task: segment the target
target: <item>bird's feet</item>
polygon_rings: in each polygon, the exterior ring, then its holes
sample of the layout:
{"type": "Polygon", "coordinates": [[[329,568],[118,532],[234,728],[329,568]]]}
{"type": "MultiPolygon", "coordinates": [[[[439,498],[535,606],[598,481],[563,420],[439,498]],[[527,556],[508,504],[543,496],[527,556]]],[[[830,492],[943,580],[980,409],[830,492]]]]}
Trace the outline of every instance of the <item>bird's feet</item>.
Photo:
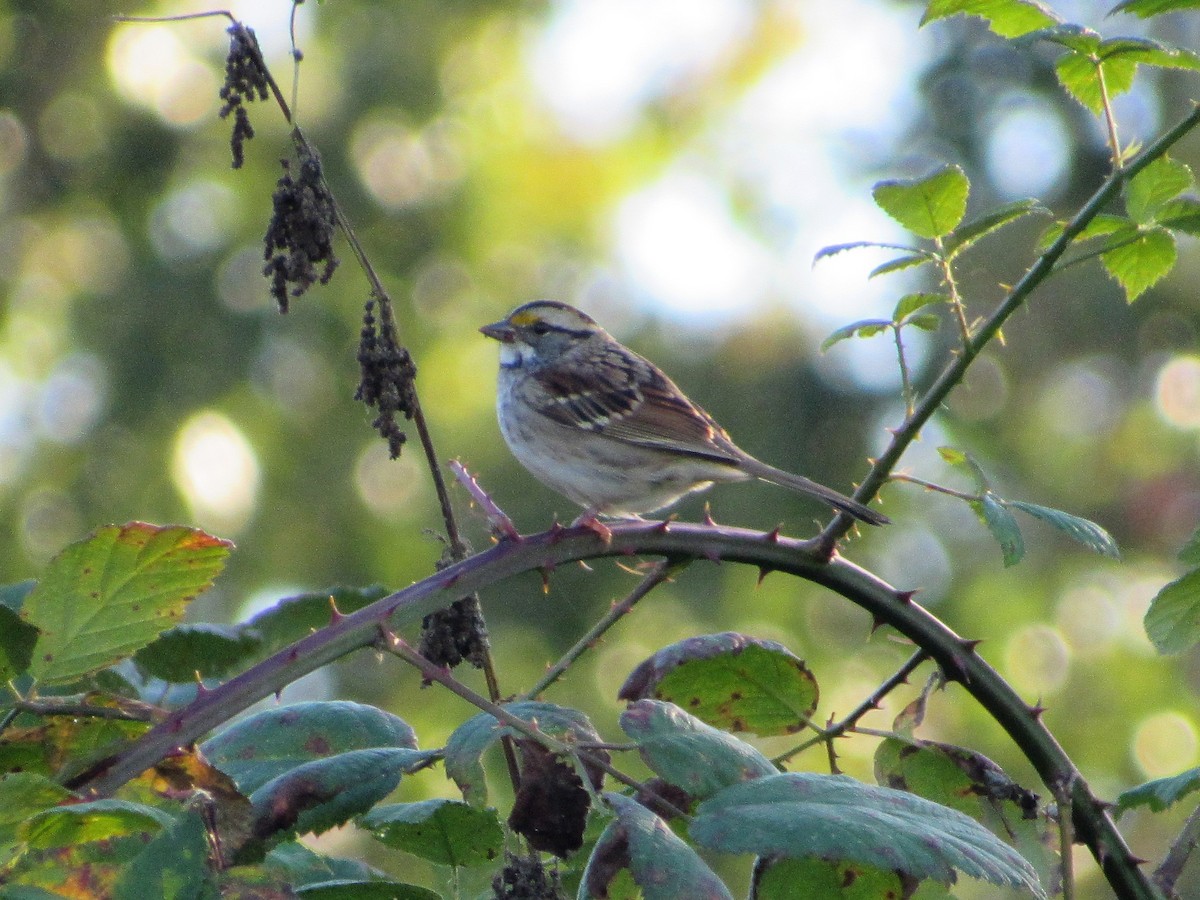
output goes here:
{"type": "Polygon", "coordinates": [[[606,546],[612,543],[612,532],[610,528],[599,520],[597,511],[588,509],[572,522],[572,527],[580,527],[588,529],[598,536],[606,546]]]}

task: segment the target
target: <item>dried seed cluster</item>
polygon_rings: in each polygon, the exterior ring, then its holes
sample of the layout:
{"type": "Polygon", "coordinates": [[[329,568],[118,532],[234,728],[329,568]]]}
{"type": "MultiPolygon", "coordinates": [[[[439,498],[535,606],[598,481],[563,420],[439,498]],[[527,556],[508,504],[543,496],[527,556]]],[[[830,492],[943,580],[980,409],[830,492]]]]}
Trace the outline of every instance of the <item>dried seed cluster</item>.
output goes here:
{"type": "Polygon", "coordinates": [[[387,441],[392,459],[397,458],[407,438],[397,422],[397,413],[411,419],[415,410],[415,391],[413,380],[416,374],[416,368],[408,351],[398,345],[390,304],[384,300],[380,302],[379,322],[375,316],[376,299],[372,297],[366,304],[357,358],[360,364],[361,379],[354,398],[379,412],[372,425],[387,441]]]}
{"type": "Polygon", "coordinates": [[[333,247],[336,219],[335,203],[324,182],[319,156],[301,143],[298,148],[299,172],[294,178],[289,160],[281,160],[284,172],[273,195],[273,213],[265,235],[264,274],[271,279],[271,293],[282,312],[287,313],[290,298],[302,296],[315,282],[328,283],[339,263],[333,247]],[[318,274],[317,265],[323,265],[323,270],[318,274]]]}
{"type": "Polygon", "coordinates": [[[244,142],[255,135],[244,103],[256,100],[267,100],[269,88],[269,76],[263,65],[261,54],[254,31],[239,23],[235,23],[227,30],[231,37],[230,49],[226,59],[225,81],[219,93],[223,105],[218,114],[223,119],[233,113],[234,123],[231,137],[232,167],[236,169],[242,167],[244,160],[244,142]]]}

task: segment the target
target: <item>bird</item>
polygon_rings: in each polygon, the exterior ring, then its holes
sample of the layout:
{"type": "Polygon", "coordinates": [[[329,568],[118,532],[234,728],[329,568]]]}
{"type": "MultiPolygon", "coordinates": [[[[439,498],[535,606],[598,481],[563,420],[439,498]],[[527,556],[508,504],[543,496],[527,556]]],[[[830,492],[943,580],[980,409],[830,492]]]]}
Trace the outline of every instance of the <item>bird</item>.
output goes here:
{"type": "Polygon", "coordinates": [[[764,463],[737,446],[726,431],[654,364],[616,340],[590,316],[568,304],[548,299],[522,304],[502,320],[480,327],[481,333],[501,344],[496,411],[503,438],[518,461],[539,481],[585,509],[574,524],[589,526],[602,536],[609,531],[598,518],[634,519],[670,506],[686,495],[720,482],[739,482],[756,478],[815,498],[870,525],[887,525],[888,517],[822,484],[764,463]]]}

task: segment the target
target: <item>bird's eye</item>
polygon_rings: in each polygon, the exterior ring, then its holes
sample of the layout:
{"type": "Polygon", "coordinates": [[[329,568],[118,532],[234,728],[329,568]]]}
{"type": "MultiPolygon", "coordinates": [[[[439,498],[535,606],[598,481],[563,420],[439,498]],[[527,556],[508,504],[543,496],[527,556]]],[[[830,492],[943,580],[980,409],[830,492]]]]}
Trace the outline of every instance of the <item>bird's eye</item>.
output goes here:
{"type": "Polygon", "coordinates": [[[543,336],[549,333],[550,327],[545,321],[538,321],[531,326],[531,331],[538,336],[543,336]]]}

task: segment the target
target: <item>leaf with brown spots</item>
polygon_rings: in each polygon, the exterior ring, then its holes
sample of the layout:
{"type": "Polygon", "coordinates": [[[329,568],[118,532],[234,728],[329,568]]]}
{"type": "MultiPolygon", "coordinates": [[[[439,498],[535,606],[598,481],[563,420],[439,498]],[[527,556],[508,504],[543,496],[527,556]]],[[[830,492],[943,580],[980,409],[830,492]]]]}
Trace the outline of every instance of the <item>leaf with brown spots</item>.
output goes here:
{"type": "Polygon", "coordinates": [[[105,526],[89,537],[68,546],[50,562],[45,573],[23,604],[21,617],[41,632],[33,652],[29,673],[42,682],[66,682],[105,668],[143,647],[177,620],[189,601],[208,587],[223,567],[232,545],[199,530],[180,526],[161,527],[137,522],[119,526],[105,526]]]}
{"type": "Polygon", "coordinates": [[[239,721],[204,743],[201,748],[208,760],[235,780],[240,790],[249,795],[271,780],[303,764],[349,751],[376,748],[417,748],[416,735],[412,728],[399,717],[371,706],[345,701],[318,702],[314,701],[267,709],[239,721]]]}
{"type": "Polygon", "coordinates": [[[815,678],[803,661],[777,642],[729,632],[689,638],[661,649],[637,667],[619,691],[620,699],[633,700],[651,698],[672,702],[711,725],[722,729],[766,736],[793,733],[803,728],[816,709],[819,693],[815,678]]]}

